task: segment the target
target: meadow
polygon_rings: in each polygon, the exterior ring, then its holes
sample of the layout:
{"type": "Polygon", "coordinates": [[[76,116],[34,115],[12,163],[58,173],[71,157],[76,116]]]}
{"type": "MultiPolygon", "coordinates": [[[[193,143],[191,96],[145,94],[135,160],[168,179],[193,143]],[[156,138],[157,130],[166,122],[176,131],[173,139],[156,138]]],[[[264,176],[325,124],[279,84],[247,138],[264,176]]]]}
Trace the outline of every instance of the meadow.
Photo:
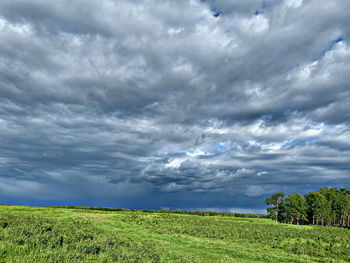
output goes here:
{"type": "Polygon", "coordinates": [[[0,205],[0,262],[183,262],[350,262],[350,229],[337,227],[309,225],[296,225],[277,223],[267,218],[251,218],[216,216],[200,216],[196,215],[132,211],[106,211],[66,208],[9,206],[0,205]]]}

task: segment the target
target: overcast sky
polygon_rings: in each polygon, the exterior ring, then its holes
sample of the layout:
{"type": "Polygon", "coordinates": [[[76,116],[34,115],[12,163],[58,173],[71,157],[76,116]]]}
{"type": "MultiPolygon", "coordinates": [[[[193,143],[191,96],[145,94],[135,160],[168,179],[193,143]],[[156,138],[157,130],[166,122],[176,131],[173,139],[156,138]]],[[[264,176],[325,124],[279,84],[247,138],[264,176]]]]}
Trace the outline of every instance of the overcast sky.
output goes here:
{"type": "Polygon", "coordinates": [[[91,205],[136,208],[204,209],[240,212],[265,212],[265,197],[279,191],[307,193],[323,186],[350,188],[350,0],[319,1],[315,0],[191,0],[88,0],[0,0],[0,203],[35,205],[91,205]]]}

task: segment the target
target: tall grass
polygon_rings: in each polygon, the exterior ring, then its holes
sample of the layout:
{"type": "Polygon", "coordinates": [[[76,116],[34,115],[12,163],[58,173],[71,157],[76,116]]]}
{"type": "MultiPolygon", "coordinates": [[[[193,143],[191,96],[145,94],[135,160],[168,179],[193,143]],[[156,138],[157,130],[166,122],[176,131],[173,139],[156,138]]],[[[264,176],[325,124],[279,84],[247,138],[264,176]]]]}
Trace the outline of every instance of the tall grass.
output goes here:
{"type": "Polygon", "coordinates": [[[299,226],[275,223],[269,219],[209,216],[203,216],[135,211],[104,211],[81,209],[20,207],[16,206],[0,206],[0,262],[350,262],[350,229],[316,226],[299,226]]]}

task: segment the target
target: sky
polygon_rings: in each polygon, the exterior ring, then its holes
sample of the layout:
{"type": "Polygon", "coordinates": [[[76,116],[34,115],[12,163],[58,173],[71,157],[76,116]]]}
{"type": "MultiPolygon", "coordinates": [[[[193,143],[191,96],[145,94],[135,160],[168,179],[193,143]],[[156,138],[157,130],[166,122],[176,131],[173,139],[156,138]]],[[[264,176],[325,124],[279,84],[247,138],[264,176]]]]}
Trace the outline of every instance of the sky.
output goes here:
{"type": "Polygon", "coordinates": [[[265,198],[277,192],[304,194],[322,187],[350,187],[350,0],[321,1],[315,0],[132,0],[0,0],[0,203],[30,205],[83,205],[134,208],[205,210],[258,213],[265,213],[265,198]]]}

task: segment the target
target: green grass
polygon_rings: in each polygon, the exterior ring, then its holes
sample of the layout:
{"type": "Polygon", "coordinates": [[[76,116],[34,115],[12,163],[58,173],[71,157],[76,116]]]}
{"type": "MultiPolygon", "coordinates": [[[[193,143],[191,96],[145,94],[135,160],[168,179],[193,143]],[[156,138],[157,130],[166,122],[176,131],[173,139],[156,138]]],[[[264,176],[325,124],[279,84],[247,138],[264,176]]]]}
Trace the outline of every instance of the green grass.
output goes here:
{"type": "Polygon", "coordinates": [[[316,226],[298,226],[275,223],[269,219],[186,215],[179,214],[132,212],[125,211],[115,212],[60,208],[46,208],[11,206],[0,206],[0,262],[350,262],[350,229],[316,226]]]}

